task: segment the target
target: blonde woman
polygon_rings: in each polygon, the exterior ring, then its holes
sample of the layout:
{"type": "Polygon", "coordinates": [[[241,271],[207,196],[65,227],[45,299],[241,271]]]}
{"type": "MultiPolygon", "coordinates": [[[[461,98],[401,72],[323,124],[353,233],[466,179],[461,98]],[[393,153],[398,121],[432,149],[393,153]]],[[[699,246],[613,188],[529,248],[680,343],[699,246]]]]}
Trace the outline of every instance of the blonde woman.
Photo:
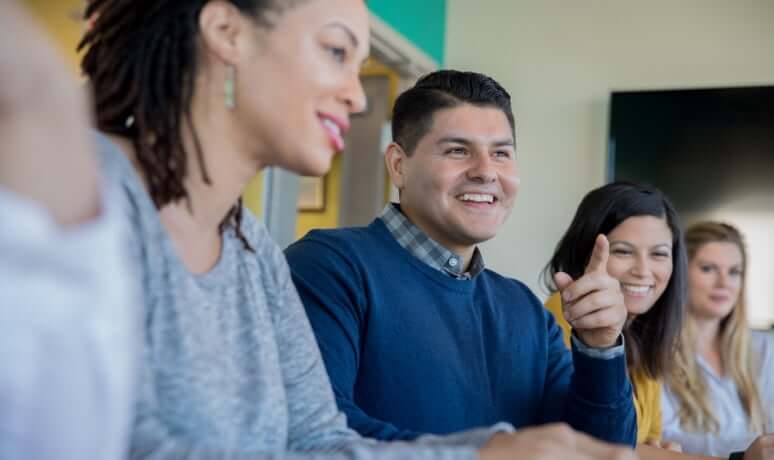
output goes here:
{"type": "Polygon", "coordinates": [[[715,222],[703,222],[690,227],[685,234],[689,261],[688,277],[689,285],[686,323],[674,365],[666,380],[665,393],[662,399],[663,438],[681,444],[686,453],[702,454],[745,459],[774,458],[774,434],[762,435],[774,431],[774,340],[762,333],[751,332],[746,321],[746,305],[744,291],[747,255],[742,235],[731,225],[715,222]]]}

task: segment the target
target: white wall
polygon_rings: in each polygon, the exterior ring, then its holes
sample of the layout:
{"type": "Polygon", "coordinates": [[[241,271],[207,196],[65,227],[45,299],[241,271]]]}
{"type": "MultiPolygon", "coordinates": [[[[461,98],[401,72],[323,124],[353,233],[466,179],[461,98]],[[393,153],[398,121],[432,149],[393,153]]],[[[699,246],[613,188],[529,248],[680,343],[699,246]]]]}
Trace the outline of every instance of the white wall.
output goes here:
{"type": "Polygon", "coordinates": [[[487,265],[522,280],[534,289],[538,287],[538,275],[570,220],[583,194],[604,182],[605,174],[608,99],[611,90],[624,90],[774,84],[774,0],[449,0],[446,67],[484,72],[501,82],[512,95],[517,124],[517,145],[523,184],[511,219],[495,240],[483,246],[487,265]]]}

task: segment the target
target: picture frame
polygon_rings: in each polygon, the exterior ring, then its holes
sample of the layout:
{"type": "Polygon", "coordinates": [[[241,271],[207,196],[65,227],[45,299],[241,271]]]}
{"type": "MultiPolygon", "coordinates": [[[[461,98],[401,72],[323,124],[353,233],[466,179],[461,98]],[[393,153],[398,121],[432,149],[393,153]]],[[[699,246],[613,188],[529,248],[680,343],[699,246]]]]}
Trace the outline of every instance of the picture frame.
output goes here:
{"type": "Polygon", "coordinates": [[[327,176],[321,177],[300,177],[298,200],[297,207],[298,211],[303,212],[324,212],[326,208],[327,194],[326,180],[327,176]]]}

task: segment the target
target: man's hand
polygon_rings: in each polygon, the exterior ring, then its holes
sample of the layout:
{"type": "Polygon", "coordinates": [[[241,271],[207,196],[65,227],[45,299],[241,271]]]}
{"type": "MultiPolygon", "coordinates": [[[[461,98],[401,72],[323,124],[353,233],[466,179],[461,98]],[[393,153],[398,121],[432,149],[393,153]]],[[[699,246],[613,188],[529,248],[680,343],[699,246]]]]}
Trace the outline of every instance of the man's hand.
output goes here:
{"type": "Polygon", "coordinates": [[[774,433],[770,433],[759,436],[744,453],[744,460],[774,460],[774,433]]]}
{"type": "Polygon", "coordinates": [[[673,452],[677,452],[682,453],[682,447],[679,443],[666,441],[661,441],[653,439],[649,439],[645,441],[645,445],[656,448],[668,450],[673,452]]]}
{"type": "Polygon", "coordinates": [[[598,235],[592,254],[583,276],[575,282],[567,273],[558,272],[553,279],[561,295],[564,314],[565,318],[583,343],[594,348],[607,348],[615,345],[627,318],[627,311],[619,281],[609,275],[607,271],[607,263],[609,255],[609,243],[605,235],[598,235]]]}
{"type": "Polygon", "coordinates": [[[502,433],[494,436],[479,452],[481,460],[622,460],[636,460],[636,456],[632,450],[625,447],[606,444],[593,439],[586,435],[572,430],[569,426],[562,424],[555,424],[521,430],[515,433],[509,434],[502,433]]]}

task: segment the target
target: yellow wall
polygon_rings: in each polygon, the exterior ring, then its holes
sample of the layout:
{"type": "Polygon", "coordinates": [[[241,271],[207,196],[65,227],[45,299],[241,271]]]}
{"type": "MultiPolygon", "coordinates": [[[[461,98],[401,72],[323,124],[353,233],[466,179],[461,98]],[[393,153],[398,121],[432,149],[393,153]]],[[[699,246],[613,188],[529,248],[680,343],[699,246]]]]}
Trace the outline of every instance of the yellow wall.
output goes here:
{"type": "Polygon", "coordinates": [[[26,0],[21,3],[27,6],[32,15],[36,17],[65,57],[74,75],[80,75],[79,64],[80,59],[75,50],[83,32],[81,17],[84,4],[84,0],[26,0]]]}
{"type": "Polygon", "coordinates": [[[397,96],[398,87],[400,82],[400,77],[393,69],[373,58],[369,58],[363,66],[360,73],[362,77],[377,76],[386,76],[389,80],[389,107],[392,108],[394,101],[397,96]]]}
{"type": "Polygon", "coordinates": [[[307,211],[299,211],[297,216],[296,235],[297,239],[302,237],[312,229],[325,228],[334,228],[338,226],[339,209],[340,205],[341,173],[341,157],[338,155],[334,158],[330,172],[324,178],[325,182],[326,204],[325,210],[321,212],[307,211]]]}
{"type": "MultiPolygon", "coordinates": [[[[391,119],[393,106],[398,94],[398,90],[400,82],[400,78],[395,70],[385,65],[376,59],[371,58],[366,62],[360,75],[367,76],[386,76],[389,80],[389,100],[388,105],[389,109],[388,118],[391,119]]],[[[384,202],[386,203],[389,201],[392,184],[388,174],[385,174],[386,180],[385,179],[384,202]]]]}
{"type": "MultiPolygon", "coordinates": [[[[336,156],[330,171],[325,177],[326,185],[326,207],[325,212],[299,211],[297,217],[296,238],[301,238],[312,229],[327,228],[336,228],[338,223],[340,204],[341,176],[341,163],[340,156],[336,156]]],[[[395,71],[374,59],[369,59],[361,71],[361,76],[387,76],[390,82],[389,107],[392,107],[397,94],[399,82],[399,76],[395,71]]],[[[385,190],[385,203],[389,196],[390,184],[388,178],[385,190]]]]}
{"type": "Polygon", "coordinates": [[[261,217],[262,207],[262,199],[261,201],[263,185],[263,174],[261,171],[248,185],[243,194],[243,204],[247,207],[257,216],[261,217]]]}

